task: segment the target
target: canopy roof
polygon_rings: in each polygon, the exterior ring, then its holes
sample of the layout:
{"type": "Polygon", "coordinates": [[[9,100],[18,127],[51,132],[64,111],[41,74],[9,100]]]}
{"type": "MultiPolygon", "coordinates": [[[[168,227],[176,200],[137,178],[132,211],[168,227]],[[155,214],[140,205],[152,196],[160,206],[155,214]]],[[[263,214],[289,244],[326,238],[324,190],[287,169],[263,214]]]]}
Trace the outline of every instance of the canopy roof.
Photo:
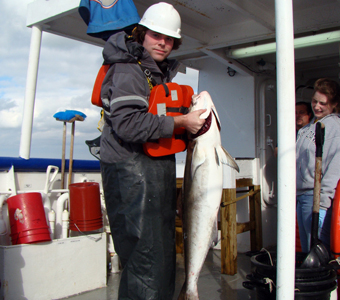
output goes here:
{"type": "MultiPolygon", "coordinates": [[[[275,63],[275,54],[262,54],[258,55],[250,54],[250,58],[240,57],[233,57],[232,51],[236,49],[275,42],[275,0],[216,0],[212,1],[184,0],[166,0],[179,11],[182,21],[182,29],[183,43],[180,49],[172,53],[172,57],[182,60],[209,56],[217,58],[226,64],[232,63],[236,66],[242,67],[233,58],[240,59],[250,67],[255,65],[261,58],[268,62],[275,63]]],[[[104,41],[98,38],[89,37],[86,33],[87,27],[78,12],[79,0],[37,0],[29,4],[28,10],[27,27],[36,24],[42,24],[44,31],[97,45],[103,45],[104,41]]],[[[293,8],[294,12],[294,28],[295,38],[300,37],[318,35],[325,32],[332,32],[340,29],[340,0],[294,0],[293,8]]],[[[312,62],[317,68],[323,58],[333,58],[336,64],[339,56],[339,46],[337,42],[340,38],[336,38],[332,43],[324,45],[318,41],[319,45],[309,46],[307,52],[304,44],[301,49],[296,49],[295,54],[296,62],[300,64],[300,68],[306,67],[310,68],[312,62]]],[[[141,17],[148,6],[158,2],[152,0],[133,0],[141,17]]],[[[329,41],[329,37],[323,38],[329,41]]]]}

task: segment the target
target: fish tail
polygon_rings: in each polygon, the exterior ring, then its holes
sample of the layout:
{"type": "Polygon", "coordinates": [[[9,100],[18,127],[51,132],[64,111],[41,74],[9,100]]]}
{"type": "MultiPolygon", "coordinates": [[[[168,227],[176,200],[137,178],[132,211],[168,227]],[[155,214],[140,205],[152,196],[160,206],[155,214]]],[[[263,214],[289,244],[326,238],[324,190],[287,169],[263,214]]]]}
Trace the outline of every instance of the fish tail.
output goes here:
{"type": "Polygon", "coordinates": [[[188,292],[186,283],[184,283],[178,298],[178,300],[199,300],[197,289],[195,290],[197,291],[189,291],[188,292]]]}
{"type": "Polygon", "coordinates": [[[185,293],[184,293],[181,291],[178,297],[178,300],[185,300],[185,293]]]}
{"type": "Polygon", "coordinates": [[[214,224],[212,230],[210,241],[210,248],[212,248],[217,245],[218,241],[218,224],[217,217],[214,222],[214,224]]]}
{"type": "Polygon", "coordinates": [[[181,290],[179,295],[178,300],[185,300],[186,298],[185,299],[186,293],[186,283],[184,283],[181,290]]]}

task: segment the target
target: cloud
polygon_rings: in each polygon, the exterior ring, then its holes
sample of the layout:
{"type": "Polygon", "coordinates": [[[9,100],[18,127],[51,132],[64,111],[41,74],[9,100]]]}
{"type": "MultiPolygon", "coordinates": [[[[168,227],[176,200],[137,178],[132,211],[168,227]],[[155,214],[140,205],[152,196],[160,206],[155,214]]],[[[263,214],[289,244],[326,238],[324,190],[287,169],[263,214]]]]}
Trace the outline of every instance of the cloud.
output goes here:
{"type": "MultiPolygon", "coordinates": [[[[95,78],[102,61],[101,48],[43,32],[38,73],[31,147],[31,157],[40,157],[60,158],[61,154],[62,122],[56,121],[53,117],[54,113],[68,109],[75,109],[83,112],[88,116],[84,122],[77,122],[76,126],[74,158],[79,159],[89,159],[93,158],[88,152],[85,140],[94,138],[100,134],[96,128],[99,118],[100,109],[91,104],[90,99],[95,78]]],[[[0,32],[0,38],[4,46],[0,48],[0,132],[1,156],[18,156],[19,150],[22,118],[24,106],[25,91],[31,33],[31,29],[26,27],[26,5],[32,1],[13,0],[4,2],[2,6],[2,17],[0,21],[1,28],[7,28],[0,32]]],[[[71,135],[68,131],[68,140],[71,135]]]]}
{"type": "Polygon", "coordinates": [[[0,110],[0,128],[19,128],[19,127],[21,124],[22,115],[21,112],[18,107],[13,107],[5,110],[0,110]]]}

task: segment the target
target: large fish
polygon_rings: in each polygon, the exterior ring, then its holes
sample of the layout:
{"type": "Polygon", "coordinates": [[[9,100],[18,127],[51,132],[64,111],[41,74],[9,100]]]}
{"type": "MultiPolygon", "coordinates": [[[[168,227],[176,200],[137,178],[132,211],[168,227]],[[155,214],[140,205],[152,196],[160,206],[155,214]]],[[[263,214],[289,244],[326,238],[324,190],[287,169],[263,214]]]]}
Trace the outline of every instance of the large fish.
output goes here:
{"type": "Polygon", "coordinates": [[[209,249],[214,239],[215,227],[222,194],[223,174],[223,169],[222,164],[226,164],[239,171],[238,165],[226,150],[221,145],[220,131],[221,125],[216,109],[208,92],[204,91],[198,95],[194,95],[192,101],[189,111],[194,111],[205,107],[207,111],[199,117],[206,119],[205,123],[197,134],[190,136],[187,151],[186,161],[182,194],[182,203],[183,207],[182,212],[184,245],[185,275],[185,281],[178,299],[193,300],[199,299],[197,288],[197,284],[200,272],[207,255],[209,249]]]}

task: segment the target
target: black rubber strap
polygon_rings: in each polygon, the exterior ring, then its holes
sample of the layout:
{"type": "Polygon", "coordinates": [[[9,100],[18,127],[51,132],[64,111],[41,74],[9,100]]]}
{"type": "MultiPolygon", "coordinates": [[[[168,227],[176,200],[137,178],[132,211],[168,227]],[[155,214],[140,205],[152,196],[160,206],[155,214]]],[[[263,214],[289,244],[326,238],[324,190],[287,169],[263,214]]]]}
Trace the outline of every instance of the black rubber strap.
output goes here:
{"type": "Polygon", "coordinates": [[[316,126],[315,133],[316,154],[316,157],[322,157],[322,153],[324,141],[324,134],[325,130],[323,124],[322,124],[319,122],[317,122],[315,126],[316,126]]]}
{"type": "Polygon", "coordinates": [[[168,86],[164,83],[162,83],[162,85],[165,91],[166,95],[167,98],[170,94],[170,92],[168,86]]]}
{"type": "Polygon", "coordinates": [[[189,109],[186,107],[180,106],[182,107],[168,107],[166,108],[167,112],[177,112],[183,114],[187,114],[189,109]]]}
{"type": "Polygon", "coordinates": [[[178,139],[186,141],[185,140],[187,139],[187,135],[185,134],[175,134],[175,139],[178,140],[178,139]]]}

